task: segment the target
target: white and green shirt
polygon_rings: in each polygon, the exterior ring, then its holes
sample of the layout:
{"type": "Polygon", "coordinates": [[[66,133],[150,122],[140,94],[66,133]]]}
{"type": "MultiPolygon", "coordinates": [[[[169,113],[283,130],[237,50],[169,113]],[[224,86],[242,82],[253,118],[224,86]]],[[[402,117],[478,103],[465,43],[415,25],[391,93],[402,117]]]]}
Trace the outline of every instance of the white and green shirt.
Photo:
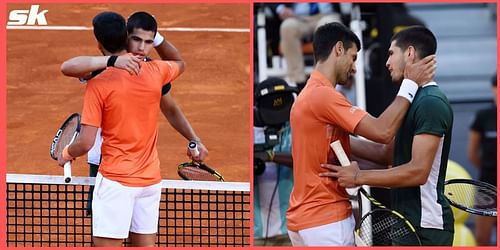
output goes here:
{"type": "Polygon", "coordinates": [[[410,220],[412,224],[418,228],[429,228],[442,230],[453,232],[454,224],[454,218],[449,204],[444,195],[444,184],[451,141],[453,118],[453,112],[446,96],[444,95],[435,82],[431,82],[419,89],[395,138],[394,161],[394,167],[410,162],[412,155],[412,146],[414,136],[421,134],[429,134],[437,136],[441,138],[439,146],[432,164],[432,168],[425,184],[417,187],[395,188],[391,191],[393,209],[397,210],[410,220]]]}

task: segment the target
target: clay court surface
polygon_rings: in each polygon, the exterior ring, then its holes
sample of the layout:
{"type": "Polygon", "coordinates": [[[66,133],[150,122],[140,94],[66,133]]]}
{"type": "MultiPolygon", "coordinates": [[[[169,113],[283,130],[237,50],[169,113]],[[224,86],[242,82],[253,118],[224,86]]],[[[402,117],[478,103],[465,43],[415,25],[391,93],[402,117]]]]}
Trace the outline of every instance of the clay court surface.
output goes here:
{"type": "MultiPolygon", "coordinates": [[[[60,70],[61,63],[72,57],[82,55],[100,55],[91,30],[7,30],[7,173],[62,175],[62,170],[49,156],[49,146],[56,131],[65,118],[74,112],[81,112],[85,87],[76,79],[63,76],[60,70]]],[[[210,151],[206,163],[220,171],[227,181],[249,181],[250,166],[249,155],[250,98],[249,32],[191,31],[161,31],[163,35],[178,48],[187,63],[186,72],[173,82],[172,94],[195,130],[210,151]]],[[[91,27],[91,19],[99,12],[109,10],[117,12],[126,17],[135,11],[143,10],[153,14],[157,18],[160,29],[177,27],[194,28],[224,28],[249,29],[250,4],[50,4],[40,4],[40,10],[49,10],[45,15],[49,26],[82,26],[91,27]]],[[[163,179],[180,179],[176,172],[176,165],[187,160],[186,152],[187,141],[171,127],[163,115],[159,113],[159,132],[158,145],[163,179]]],[[[81,157],[73,165],[73,175],[88,176],[86,157],[81,157]]],[[[31,4],[8,4],[7,13],[14,9],[29,9],[31,4]]],[[[159,59],[155,51],[151,56],[159,59]]]]}

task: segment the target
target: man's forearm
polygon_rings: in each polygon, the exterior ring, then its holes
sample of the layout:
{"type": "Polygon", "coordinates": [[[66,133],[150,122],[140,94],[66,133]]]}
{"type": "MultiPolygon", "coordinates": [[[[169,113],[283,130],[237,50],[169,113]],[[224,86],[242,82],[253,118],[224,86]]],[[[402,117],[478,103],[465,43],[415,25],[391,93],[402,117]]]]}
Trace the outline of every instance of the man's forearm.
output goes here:
{"type": "Polygon", "coordinates": [[[400,126],[411,103],[418,90],[418,85],[412,81],[405,79],[402,83],[397,96],[388,108],[377,118],[373,117],[369,114],[364,116],[355,128],[354,133],[362,136],[376,142],[387,144],[391,142],[400,126]]]}
{"type": "Polygon", "coordinates": [[[106,68],[109,56],[78,56],[80,57],[75,57],[68,60],[64,62],[61,66],[61,71],[64,75],[72,77],[83,77],[87,75],[96,70],[102,69],[106,68]]]}
{"type": "Polygon", "coordinates": [[[389,107],[376,119],[376,129],[380,130],[385,131],[385,135],[386,141],[390,141],[396,134],[398,130],[401,125],[406,113],[410,106],[410,102],[407,99],[400,96],[396,96],[396,97],[389,107]]]}
{"type": "Polygon", "coordinates": [[[162,112],[172,127],[188,140],[194,140],[198,141],[199,139],[194,131],[191,126],[189,122],[184,115],[178,105],[174,104],[167,105],[162,101],[160,106],[162,112]]]}
{"type": "MultiPolygon", "coordinates": [[[[85,140],[80,140],[78,139],[68,147],[68,152],[72,157],[76,158],[86,154],[92,148],[93,144],[94,143],[85,142],[85,140]]],[[[90,141],[92,140],[88,140],[86,141],[90,141]]]]}
{"type": "Polygon", "coordinates": [[[411,187],[423,185],[425,182],[426,178],[423,174],[420,168],[411,165],[411,163],[408,163],[394,168],[379,170],[361,170],[357,176],[356,185],[367,185],[375,187],[397,188],[398,187],[411,187]]]}
{"type": "Polygon", "coordinates": [[[79,137],[68,147],[68,152],[71,156],[76,158],[85,154],[93,147],[95,140],[98,128],[93,126],[82,124],[79,137]]]}
{"type": "Polygon", "coordinates": [[[361,139],[350,135],[350,142],[351,150],[352,154],[360,158],[384,165],[392,165],[392,157],[389,156],[393,152],[388,152],[390,147],[386,144],[382,144],[367,140],[361,139]]]}
{"type": "Polygon", "coordinates": [[[358,175],[358,179],[356,184],[363,184],[380,187],[411,187],[423,185],[426,183],[430,174],[441,139],[439,136],[428,134],[420,134],[413,137],[411,161],[396,167],[384,170],[376,170],[360,171],[358,175]]]}
{"type": "Polygon", "coordinates": [[[273,162],[275,162],[279,164],[284,165],[291,168],[293,167],[293,159],[291,153],[277,152],[275,152],[274,155],[273,162]]]}

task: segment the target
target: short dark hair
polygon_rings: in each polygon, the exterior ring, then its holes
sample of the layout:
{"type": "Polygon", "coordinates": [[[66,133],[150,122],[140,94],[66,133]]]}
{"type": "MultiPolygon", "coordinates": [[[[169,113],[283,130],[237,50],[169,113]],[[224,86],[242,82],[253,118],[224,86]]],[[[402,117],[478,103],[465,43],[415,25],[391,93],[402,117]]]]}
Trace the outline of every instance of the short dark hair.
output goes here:
{"type": "Polygon", "coordinates": [[[131,16],[130,15],[127,21],[127,29],[129,34],[133,32],[135,28],[140,28],[146,31],[152,31],[156,36],[157,28],[157,23],[155,19],[152,15],[148,13],[143,11],[133,13],[131,16]]]}
{"type": "Polygon", "coordinates": [[[353,43],[355,43],[357,47],[358,52],[361,48],[360,41],[358,37],[348,28],[344,25],[340,23],[336,22],[331,22],[333,23],[328,23],[321,26],[317,29],[314,35],[313,42],[314,58],[315,62],[319,62],[324,61],[328,58],[333,48],[338,41],[343,41],[344,49],[347,50],[352,47],[353,43]]]}
{"type": "Polygon", "coordinates": [[[425,57],[436,53],[437,46],[437,42],[436,38],[432,32],[427,28],[423,26],[410,26],[393,35],[391,42],[396,41],[395,45],[405,51],[409,46],[413,46],[416,49],[417,57],[421,59],[425,57]]]}
{"type": "Polygon", "coordinates": [[[124,50],[126,47],[127,37],[127,33],[126,29],[125,20],[121,15],[114,12],[102,12],[94,17],[93,22],[93,31],[95,36],[97,40],[107,51],[111,53],[115,53],[124,50]]]}
{"type": "Polygon", "coordinates": [[[495,87],[497,86],[497,74],[496,73],[492,76],[491,81],[491,85],[495,87]]]}

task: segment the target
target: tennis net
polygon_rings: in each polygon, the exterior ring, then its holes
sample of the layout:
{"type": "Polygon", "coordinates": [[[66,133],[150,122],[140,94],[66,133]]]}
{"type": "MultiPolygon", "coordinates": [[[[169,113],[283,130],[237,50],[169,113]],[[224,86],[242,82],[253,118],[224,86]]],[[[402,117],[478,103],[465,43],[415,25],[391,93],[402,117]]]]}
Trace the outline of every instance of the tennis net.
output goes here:
{"type": "MultiPolygon", "coordinates": [[[[62,176],[6,174],[7,190],[7,246],[92,246],[92,222],[91,215],[87,215],[86,207],[90,186],[94,185],[95,177],[73,177],[72,182],[65,184],[62,176]]],[[[248,246],[250,233],[250,183],[232,182],[213,182],[162,180],[163,184],[157,240],[157,246],[248,246]]]]}

